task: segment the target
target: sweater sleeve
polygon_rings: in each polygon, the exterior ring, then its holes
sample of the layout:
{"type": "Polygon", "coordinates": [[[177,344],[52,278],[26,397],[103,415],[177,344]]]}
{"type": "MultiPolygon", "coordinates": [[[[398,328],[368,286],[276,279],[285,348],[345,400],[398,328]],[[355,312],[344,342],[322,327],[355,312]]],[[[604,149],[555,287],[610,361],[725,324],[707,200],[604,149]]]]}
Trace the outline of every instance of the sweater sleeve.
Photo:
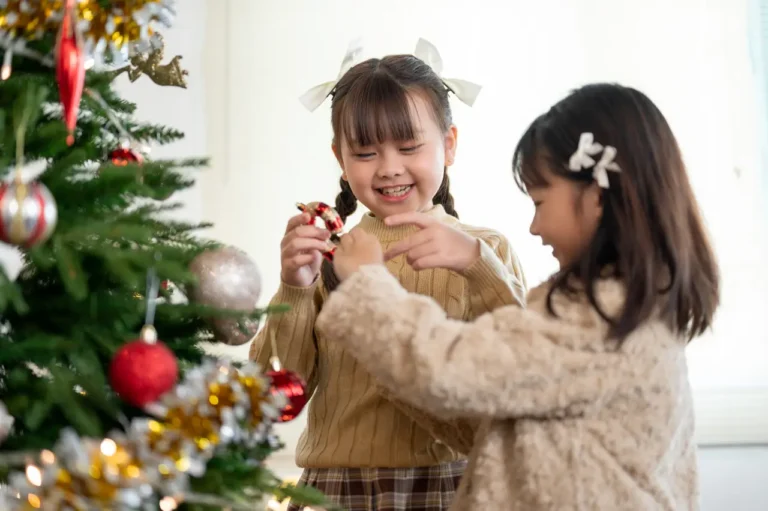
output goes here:
{"type": "MultiPolygon", "coordinates": [[[[465,319],[471,320],[505,305],[524,305],[526,289],[525,279],[517,257],[506,238],[499,233],[485,230],[479,233],[471,233],[477,236],[480,244],[480,258],[463,273],[468,285],[468,305],[465,319]]],[[[464,418],[453,419],[449,421],[441,420],[410,405],[396,400],[392,393],[382,387],[382,394],[416,422],[438,439],[453,449],[467,455],[473,446],[475,434],[480,424],[480,419],[464,418]]]]}
{"type": "Polygon", "coordinates": [[[525,279],[518,259],[506,238],[497,232],[484,232],[478,237],[480,245],[480,258],[462,273],[467,280],[469,291],[469,320],[473,319],[506,305],[525,305],[526,286],[525,279]]]}
{"type": "Polygon", "coordinates": [[[275,337],[277,353],[284,368],[296,372],[306,381],[308,397],[313,394],[317,384],[315,371],[317,360],[317,344],[314,332],[315,324],[322,301],[321,284],[317,282],[311,286],[304,288],[293,287],[282,283],[269,304],[274,305],[280,304],[287,305],[291,308],[286,312],[269,316],[265,325],[257,335],[251,344],[249,358],[263,367],[268,367],[272,355],[271,336],[275,337]]]}
{"type": "Polygon", "coordinates": [[[559,345],[544,331],[567,335],[567,331],[552,328],[551,320],[536,312],[516,307],[504,307],[468,323],[449,319],[441,307],[430,298],[406,292],[384,267],[368,266],[352,276],[333,292],[318,318],[318,327],[343,344],[381,383],[415,406],[440,417],[487,417],[503,419],[522,417],[559,417],[578,416],[625,391],[633,367],[622,352],[586,352],[559,345]]]}

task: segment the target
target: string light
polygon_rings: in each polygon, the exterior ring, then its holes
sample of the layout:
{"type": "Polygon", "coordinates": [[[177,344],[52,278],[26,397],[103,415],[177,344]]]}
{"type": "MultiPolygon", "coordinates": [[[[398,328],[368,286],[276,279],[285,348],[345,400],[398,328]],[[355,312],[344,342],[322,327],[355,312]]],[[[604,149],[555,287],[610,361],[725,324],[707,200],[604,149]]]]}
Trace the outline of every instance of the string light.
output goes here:
{"type": "Polygon", "coordinates": [[[178,504],[176,500],[172,497],[166,496],[159,502],[159,506],[162,511],[173,511],[178,508],[178,504]]]}
{"type": "Polygon", "coordinates": [[[111,439],[108,438],[103,440],[100,447],[102,454],[109,457],[114,455],[117,451],[117,444],[111,439]]]}
{"type": "Polygon", "coordinates": [[[37,467],[33,465],[28,465],[26,469],[26,475],[29,482],[31,484],[34,486],[39,487],[42,485],[42,480],[43,478],[41,470],[37,467]]]}

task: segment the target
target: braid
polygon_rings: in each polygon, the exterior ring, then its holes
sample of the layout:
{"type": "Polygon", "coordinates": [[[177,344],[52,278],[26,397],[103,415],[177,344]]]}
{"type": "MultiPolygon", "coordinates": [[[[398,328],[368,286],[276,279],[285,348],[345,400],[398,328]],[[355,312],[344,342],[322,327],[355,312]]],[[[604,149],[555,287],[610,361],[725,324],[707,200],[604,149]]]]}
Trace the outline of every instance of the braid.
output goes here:
{"type": "Polygon", "coordinates": [[[450,193],[449,189],[450,183],[449,177],[446,170],[444,173],[444,178],[437,192],[433,198],[433,204],[438,205],[442,205],[446,212],[450,215],[458,219],[459,217],[454,205],[454,199],[450,193]]]}
{"type": "MultiPolygon", "coordinates": [[[[335,209],[344,223],[349,216],[355,212],[357,207],[357,199],[353,193],[347,181],[342,178],[340,181],[341,191],[337,196],[335,200],[335,209]]],[[[331,263],[323,259],[321,270],[321,275],[324,285],[328,292],[333,291],[338,286],[340,282],[335,272],[331,263]]]]}
{"type": "Polygon", "coordinates": [[[337,196],[335,200],[335,208],[344,223],[348,216],[352,215],[356,210],[357,206],[357,199],[353,193],[347,181],[340,177],[341,192],[337,196]]]}

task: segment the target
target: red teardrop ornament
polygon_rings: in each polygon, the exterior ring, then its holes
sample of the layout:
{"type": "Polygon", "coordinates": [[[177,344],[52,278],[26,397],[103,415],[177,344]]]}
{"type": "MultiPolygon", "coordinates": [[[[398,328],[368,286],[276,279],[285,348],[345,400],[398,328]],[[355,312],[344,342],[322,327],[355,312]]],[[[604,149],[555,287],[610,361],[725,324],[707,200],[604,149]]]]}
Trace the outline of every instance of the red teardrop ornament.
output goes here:
{"type": "Polygon", "coordinates": [[[73,0],[68,0],[64,13],[57,41],[56,56],[56,76],[58,84],[61,103],[63,107],[65,124],[69,132],[66,143],[71,146],[74,141],[74,132],[80,103],[84,86],[85,72],[84,58],[81,45],[76,33],[76,22],[73,5],[73,0]]]}

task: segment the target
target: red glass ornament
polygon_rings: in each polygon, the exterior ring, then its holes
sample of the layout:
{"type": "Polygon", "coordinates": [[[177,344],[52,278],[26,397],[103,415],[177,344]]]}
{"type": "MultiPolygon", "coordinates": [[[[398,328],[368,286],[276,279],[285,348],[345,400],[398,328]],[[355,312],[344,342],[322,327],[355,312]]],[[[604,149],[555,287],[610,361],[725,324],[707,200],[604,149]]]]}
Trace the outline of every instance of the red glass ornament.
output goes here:
{"type": "Polygon", "coordinates": [[[153,327],[147,325],[142,330],[141,338],[123,345],[114,356],[109,369],[109,377],[112,388],[124,401],[138,407],[142,407],[155,401],[166,392],[172,389],[178,380],[178,365],[174,353],[157,339],[157,335],[153,327]]]}
{"type": "Polygon", "coordinates": [[[110,152],[109,157],[114,165],[123,166],[127,165],[130,163],[136,163],[140,164],[143,162],[143,158],[139,152],[127,147],[121,147],[110,152]]]}
{"type": "Polygon", "coordinates": [[[267,376],[271,379],[272,383],[269,391],[274,395],[281,394],[287,399],[288,403],[281,411],[277,422],[288,422],[296,418],[301,412],[307,403],[308,399],[306,391],[306,384],[302,378],[295,373],[284,369],[278,370],[271,370],[267,372],[267,376]]]}
{"type": "Polygon", "coordinates": [[[85,72],[84,58],[81,44],[77,32],[74,8],[74,0],[68,0],[64,12],[58,37],[56,51],[56,76],[59,88],[60,98],[64,112],[64,120],[69,133],[66,144],[71,145],[74,141],[74,131],[76,124],[78,112],[84,86],[85,72]]]}

